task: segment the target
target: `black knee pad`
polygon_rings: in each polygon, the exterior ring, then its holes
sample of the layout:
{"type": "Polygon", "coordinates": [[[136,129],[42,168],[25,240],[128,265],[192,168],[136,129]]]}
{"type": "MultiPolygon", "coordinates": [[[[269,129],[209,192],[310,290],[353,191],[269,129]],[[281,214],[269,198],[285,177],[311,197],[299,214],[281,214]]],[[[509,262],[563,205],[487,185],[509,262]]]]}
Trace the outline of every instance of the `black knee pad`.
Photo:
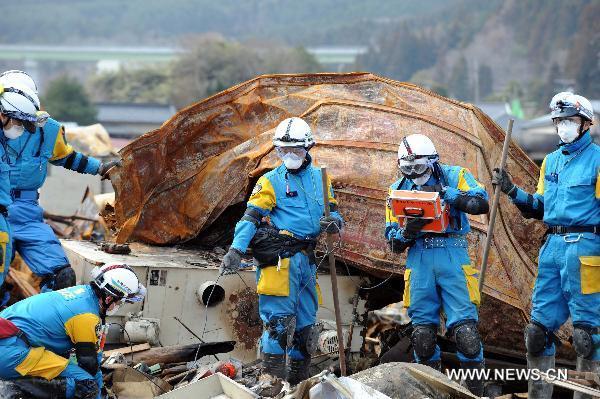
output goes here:
{"type": "Polygon", "coordinates": [[[573,336],[573,345],[577,355],[585,359],[589,359],[592,355],[596,347],[593,341],[592,334],[600,334],[600,328],[594,328],[582,325],[574,325],[573,336]]]}
{"type": "Polygon", "coordinates": [[[430,325],[418,325],[414,327],[411,337],[413,348],[420,361],[428,361],[435,353],[437,337],[437,330],[436,326],[430,325]]]}
{"type": "Polygon", "coordinates": [[[527,325],[524,330],[525,344],[527,351],[527,353],[533,356],[540,356],[548,344],[548,331],[545,326],[533,321],[527,325]]]}
{"type": "Polygon", "coordinates": [[[294,343],[297,347],[300,352],[306,357],[310,358],[316,351],[318,344],[319,332],[317,326],[313,324],[305,327],[301,330],[295,333],[294,338],[294,343]]]}
{"type": "Polygon", "coordinates": [[[54,280],[54,290],[58,290],[76,285],[76,278],[75,273],[73,269],[70,265],[66,265],[55,273],[54,280]]]}
{"type": "Polygon", "coordinates": [[[75,389],[74,398],[79,399],[94,399],[98,396],[99,390],[98,384],[95,380],[91,379],[87,379],[85,380],[75,381],[75,389]]]}
{"type": "Polygon", "coordinates": [[[266,326],[270,338],[277,340],[282,349],[290,348],[293,342],[296,323],[296,317],[293,315],[285,315],[283,316],[275,316],[270,319],[266,326]]]}
{"type": "Polygon", "coordinates": [[[481,348],[481,339],[478,331],[476,322],[472,321],[468,321],[458,325],[453,328],[453,336],[456,343],[457,349],[460,352],[466,357],[470,359],[476,358],[480,352],[481,348]]]}

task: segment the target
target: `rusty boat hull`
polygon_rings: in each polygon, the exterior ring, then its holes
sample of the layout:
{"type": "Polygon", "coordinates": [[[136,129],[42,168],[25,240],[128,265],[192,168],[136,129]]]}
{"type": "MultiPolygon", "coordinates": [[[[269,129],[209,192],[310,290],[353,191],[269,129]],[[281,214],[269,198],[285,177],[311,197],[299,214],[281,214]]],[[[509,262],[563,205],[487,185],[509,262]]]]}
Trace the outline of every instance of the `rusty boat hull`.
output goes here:
{"type": "MultiPolygon", "coordinates": [[[[446,98],[412,84],[398,82],[368,73],[339,74],[265,75],[245,82],[183,109],[159,128],[142,136],[120,151],[124,164],[113,176],[116,198],[114,213],[111,217],[118,243],[131,240],[160,245],[169,245],[212,237],[214,226],[226,224],[230,233],[257,178],[278,164],[271,141],[274,129],[283,118],[301,116],[311,125],[317,144],[311,151],[316,164],[327,166],[346,222],[341,248],[335,256],[370,274],[382,277],[403,273],[405,257],[390,253],[383,237],[385,200],[388,186],[397,179],[396,154],[398,144],[403,136],[413,133],[425,134],[434,141],[443,163],[466,166],[491,193],[491,171],[498,164],[505,132],[476,106],[446,98]]],[[[496,224],[485,284],[480,327],[485,343],[498,347],[524,350],[522,332],[529,315],[537,255],[545,228],[541,222],[524,219],[516,208],[503,195],[496,224]]],[[[511,143],[507,167],[515,183],[531,191],[535,190],[539,169],[518,146],[511,143]]],[[[480,267],[488,222],[487,215],[470,216],[469,251],[473,264],[480,267]]]]}

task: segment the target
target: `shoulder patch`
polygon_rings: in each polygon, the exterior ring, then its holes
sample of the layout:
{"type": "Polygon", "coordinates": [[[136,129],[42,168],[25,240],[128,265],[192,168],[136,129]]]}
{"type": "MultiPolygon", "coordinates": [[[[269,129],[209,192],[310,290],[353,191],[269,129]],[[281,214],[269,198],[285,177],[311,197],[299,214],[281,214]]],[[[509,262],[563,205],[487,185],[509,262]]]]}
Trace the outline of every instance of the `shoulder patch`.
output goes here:
{"type": "Polygon", "coordinates": [[[258,194],[262,189],[262,185],[258,183],[257,183],[254,188],[251,194],[253,196],[258,194]]]}

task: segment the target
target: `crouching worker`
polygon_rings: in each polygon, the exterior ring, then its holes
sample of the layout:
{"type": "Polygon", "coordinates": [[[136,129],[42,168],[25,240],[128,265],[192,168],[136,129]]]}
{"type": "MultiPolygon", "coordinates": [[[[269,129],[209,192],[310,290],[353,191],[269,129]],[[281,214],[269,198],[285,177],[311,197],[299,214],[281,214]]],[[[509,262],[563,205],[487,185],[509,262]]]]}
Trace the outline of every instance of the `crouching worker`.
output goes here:
{"type": "Polygon", "coordinates": [[[102,385],[102,374],[99,367],[101,356],[99,345],[103,320],[108,312],[114,312],[124,302],[134,302],[141,301],[145,294],[145,288],[139,282],[134,272],[127,265],[108,265],[95,268],[92,272],[93,279],[89,285],[80,285],[57,291],[39,294],[21,301],[0,312],[0,378],[14,381],[26,397],[79,398],[99,398],[102,385]],[[70,351],[74,349],[77,362],[69,360],[70,351]]]}
{"type": "MultiPolygon", "coordinates": [[[[389,201],[387,206],[385,236],[394,252],[402,252],[409,247],[404,278],[405,284],[403,301],[414,328],[411,338],[416,360],[440,371],[441,367],[440,350],[436,343],[441,308],[445,311],[447,329],[456,342],[457,354],[463,369],[484,369],[484,362],[481,340],[477,329],[480,294],[478,290],[477,270],[472,267],[468,253],[466,235],[470,230],[467,214],[482,214],[488,212],[488,196],[483,186],[477,182],[471,173],[465,168],[440,164],[438,154],[431,140],[422,134],[414,134],[403,138],[398,151],[398,164],[403,177],[390,186],[390,190],[402,190],[437,191],[450,207],[450,224],[444,233],[422,233],[422,229],[430,221],[422,218],[411,218],[402,229],[391,209],[389,201]]],[[[467,381],[468,388],[479,397],[483,395],[483,379],[467,381]]]]}
{"type": "Polygon", "coordinates": [[[311,355],[316,350],[317,338],[315,325],[319,299],[314,252],[317,238],[321,231],[338,232],[343,224],[341,216],[337,212],[337,202],[329,182],[328,204],[323,204],[322,180],[321,169],[313,166],[308,152],[314,144],[313,136],[309,126],[304,120],[294,117],[282,121],[276,129],[273,141],[277,154],[282,159],[283,164],[262,176],[254,188],[243,217],[236,225],[233,243],[224,258],[221,268],[221,274],[235,273],[240,266],[242,256],[250,245],[259,266],[257,270],[257,289],[259,296],[259,312],[264,325],[264,330],[261,340],[261,350],[266,373],[285,379],[294,385],[308,377],[311,355]],[[324,205],[330,207],[331,217],[324,217],[324,205]],[[269,224],[262,222],[267,215],[270,220],[269,224]],[[289,372],[286,370],[289,358],[289,372]]]}

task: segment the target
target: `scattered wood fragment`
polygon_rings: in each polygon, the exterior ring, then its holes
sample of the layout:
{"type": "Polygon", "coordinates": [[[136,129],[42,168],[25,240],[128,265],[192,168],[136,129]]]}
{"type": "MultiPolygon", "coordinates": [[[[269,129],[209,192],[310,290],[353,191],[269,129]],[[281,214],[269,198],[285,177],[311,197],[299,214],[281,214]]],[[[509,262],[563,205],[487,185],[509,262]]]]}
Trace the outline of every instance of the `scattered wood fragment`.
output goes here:
{"type": "Polygon", "coordinates": [[[103,352],[103,357],[107,358],[111,356],[112,354],[118,352],[123,354],[124,355],[144,351],[150,349],[151,349],[151,347],[149,343],[142,343],[144,344],[139,344],[111,350],[103,352]]]}

